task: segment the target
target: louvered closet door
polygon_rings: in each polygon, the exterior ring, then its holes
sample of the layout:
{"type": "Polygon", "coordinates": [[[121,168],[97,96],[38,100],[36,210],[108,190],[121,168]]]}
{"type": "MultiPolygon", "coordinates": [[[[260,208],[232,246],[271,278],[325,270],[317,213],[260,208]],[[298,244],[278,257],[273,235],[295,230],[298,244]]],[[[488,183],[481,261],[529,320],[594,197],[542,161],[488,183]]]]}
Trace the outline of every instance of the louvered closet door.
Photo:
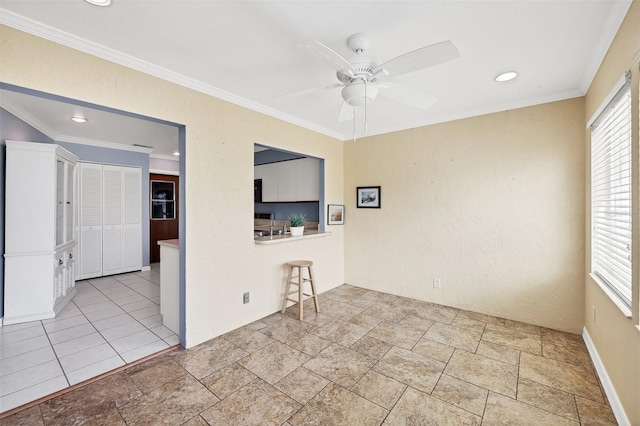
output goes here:
{"type": "Polygon", "coordinates": [[[85,279],[100,276],[102,276],[102,166],[96,164],[80,163],[80,183],[79,187],[80,195],[80,210],[79,214],[80,218],[79,224],[80,230],[80,279],[85,279]]]}
{"type": "Polygon", "coordinates": [[[123,174],[124,180],[123,193],[124,207],[123,216],[124,224],[123,267],[124,271],[140,270],[142,263],[141,208],[141,169],[137,168],[123,167],[123,174]]]}
{"type": "Polygon", "coordinates": [[[119,273],[123,271],[122,252],[122,246],[123,242],[122,235],[123,231],[122,202],[122,185],[123,181],[122,176],[122,167],[103,165],[103,250],[102,263],[103,275],[109,275],[119,273]]]}

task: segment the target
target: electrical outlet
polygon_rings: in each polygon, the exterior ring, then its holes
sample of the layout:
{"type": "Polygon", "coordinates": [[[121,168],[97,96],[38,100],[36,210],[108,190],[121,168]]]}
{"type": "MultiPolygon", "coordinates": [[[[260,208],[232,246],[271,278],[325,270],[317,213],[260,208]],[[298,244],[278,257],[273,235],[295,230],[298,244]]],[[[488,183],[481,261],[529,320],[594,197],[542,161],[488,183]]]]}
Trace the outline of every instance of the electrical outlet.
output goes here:
{"type": "Polygon", "coordinates": [[[441,288],[441,282],[440,278],[433,277],[433,287],[436,288],[441,288]]]}
{"type": "Polygon", "coordinates": [[[247,292],[243,294],[243,304],[248,304],[250,301],[250,294],[251,293],[247,292]]]}

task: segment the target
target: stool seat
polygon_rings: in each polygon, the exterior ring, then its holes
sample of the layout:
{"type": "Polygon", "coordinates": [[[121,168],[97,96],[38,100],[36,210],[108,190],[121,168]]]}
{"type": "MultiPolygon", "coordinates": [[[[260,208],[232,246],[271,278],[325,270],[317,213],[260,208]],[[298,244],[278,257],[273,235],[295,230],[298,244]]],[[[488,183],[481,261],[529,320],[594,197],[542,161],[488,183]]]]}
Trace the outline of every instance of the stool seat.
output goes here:
{"type": "Polygon", "coordinates": [[[289,269],[282,307],[282,313],[286,312],[287,301],[296,302],[298,303],[298,316],[299,320],[303,320],[303,301],[309,298],[313,298],[316,312],[319,312],[319,305],[314,283],[312,270],[313,262],[309,260],[295,260],[287,262],[288,269],[289,269]],[[304,293],[303,287],[305,283],[309,283],[311,288],[311,293],[304,293]],[[303,277],[305,268],[308,272],[308,278],[303,277]],[[291,291],[291,285],[297,286],[298,290],[291,291]],[[292,298],[289,296],[296,294],[297,292],[297,298],[292,298]],[[297,275],[293,275],[296,268],[297,270],[297,275]]]}
{"type": "Polygon", "coordinates": [[[309,260],[296,260],[288,262],[288,265],[292,267],[304,267],[313,266],[313,262],[309,260]]]}

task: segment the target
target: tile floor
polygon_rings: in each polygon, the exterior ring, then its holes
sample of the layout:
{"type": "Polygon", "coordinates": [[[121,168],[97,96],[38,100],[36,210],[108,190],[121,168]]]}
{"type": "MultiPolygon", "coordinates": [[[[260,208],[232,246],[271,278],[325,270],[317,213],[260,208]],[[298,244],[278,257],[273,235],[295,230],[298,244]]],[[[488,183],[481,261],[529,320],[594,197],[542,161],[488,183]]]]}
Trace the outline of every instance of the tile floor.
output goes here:
{"type": "Polygon", "coordinates": [[[151,271],[131,273],[76,282],[77,294],[56,318],[0,327],[0,413],[91,378],[179,343],[176,335],[163,326],[159,306],[159,266],[154,264],[151,271]]]}
{"type": "Polygon", "coordinates": [[[176,349],[3,419],[3,425],[97,424],[124,425],[156,424],[189,425],[340,425],[508,424],[543,425],[616,424],[580,336],[344,285],[320,295],[320,314],[314,313],[309,302],[304,321],[295,320],[295,306],[283,314],[277,313],[190,349],[176,349]]]}

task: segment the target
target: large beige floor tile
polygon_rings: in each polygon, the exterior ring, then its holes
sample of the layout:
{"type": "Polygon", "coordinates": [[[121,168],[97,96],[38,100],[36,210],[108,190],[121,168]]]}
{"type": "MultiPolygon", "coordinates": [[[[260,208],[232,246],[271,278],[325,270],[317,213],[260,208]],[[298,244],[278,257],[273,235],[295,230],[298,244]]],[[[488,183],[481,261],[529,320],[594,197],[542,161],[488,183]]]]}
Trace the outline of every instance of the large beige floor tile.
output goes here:
{"type": "Polygon", "coordinates": [[[257,378],[257,376],[248,370],[236,363],[234,363],[217,371],[201,380],[204,385],[220,399],[226,398],[226,397],[257,378]]]}
{"type": "Polygon", "coordinates": [[[618,423],[611,409],[611,407],[605,404],[602,404],[577,396],[575,398],[581,423],[584,425],[599,425],[603,426],[608,425],[617,425],[618,423]]]}
{"type": "Polygon", "coordinates": [[[454,347],[428,339],[425,335],[412,349],[412,351],[420,354],[434,359],[441,362],[447,363],[449,360],[455,349],[454,347]]]}
{"type": "Polygon", "coordinates": [[[301,365],[308,361],[311,357],[280,342],[275,342],[267,346],[238,361],[238,364],[242,366],[264,380],[268,383],[273,384],[283,378],[301,365]]]}
{"type": "Polygon", "coordinates": [[[401,425],[481,425],[481,417],[444,402],[427,394],[412,388],[408,388],[385,420],[384,425],[394,426],[401,425]]]}
{"type": "Polygon", "coordinates": [[[416,353],[398,347],[394,347],[374,366],[373,370],[377,372],[420,390],[429,393],[433,390],[445,366],[443,363],[416,353]]]}
{"type": "Polygon", "coordinates": [[[537,408],[492,392],[490,391],[482,424],[487,426],[496,425],[521,425],[525,426],[536,425],[578,426],[578,423],[537,408]]]}
{"type": "Polygon", "coordinates": [[[604,403],[604,399],[596,378],[594,373],[585,371],[583,368],[575,365],[538,356],[523,352],[520,361],[520,377],[526,379],[587,398],[600,403],[604,403]]]}
{"type": "Polygon", "coordinates": [[[380,359],[392,348],[391,344],[382,341],[369,336],[365,336],[353,344],[350,348],[356,351],[361,353],[372,357],[376,359],[380,359]]]}
{"type": "Polygon", "coordinates": [[[289,419],[289,423],[294,426],[303,425],[307,426],[344,425],[354,425],[369,426],[380,425],[389,412],[377,405],[332,382],[297,413],[289,419]]]}
{"type": "Polygon", "coordinates": [[[304,367],[346,388],[350,388],[375,364],[376,359],[336,344],[333,344],[321,352],[315,357],[304,364],[304,367]]]}
{"type": "Polygon", "coordinates": [[[520,351],[509,347],[481,340],[476,351],[476,354],[513,365],[519,365],[520,351]]]}
{"type": "Polygon", "coordinates": [[[305,404],[326,386],[329,382],[328,380],[303,367],[300,367],[278,382],[274,386],[301,404],[305,404]]]}
{"type": "Polygon", "coordinates": [[[370,370],[351,390],[357,394],[379,405],[388,410],[391,410],[406,388],[406,385],[395,380],[370,370]]]}
{"type": "Polygon", "coordinates": [[[518,373],[518,367],[460,350],[456,350],[448,364],[444,372],[449,375],[476,385],[486,389],[494,391],[515,399],[516,395],[518,373]]]}
{"type": "Polygon", "coordinates": [[[144,425],[150,425],[157,424],[159,418],[166,424],[182,424],[220,400],[199,382],[190,376],[185,376],[168,383],[146,395],[135,400],[120,408],[120,412],[127,424],[144,425]]]}
{"type": "Polygon", "coordinates": [[[323,339],[345,346],[350,346],[365,335],[369,331],[368,329],[349,322],[337,319],[314,330],[313,334],[323,339]]]}
{"type": "Polygon", "coordinates": [[[479,416],[483,415],[488,394],[487,390],[456,378],[443,374],[437,384],[431,395],[479,416]]]}
{"type": "Polygon", "coordinates": [[[412,326],[399,324],[394,322],[384,321],[377,326],[366,335],[386,342],[390,344],[410,350],[420,339],[425,332],[412,326]]]}
{"type": "Polygon", "coordinates": [[[183,351],[175,357],[176,361],[197,379],[201,379],[230,364],[248,355],[248,353],[222,338],[217,338],[192,348],[183,351]]]}
{"type": "Polygon", "coordinates": [[[520,378],[518,385],[518,391],[517,400],[561,416],[573,421],[579,421],[575,400],[573,395],[563,391],[553,388],[525,379],[520,378]]]}
{"type": "Polygon", "coordinates": [[[482,337],[483,342],[484,341],[509,347],[526,352],[538,355],[542,355],[542,345],[541,336],[516,330],[497,325],[488,324],[482,337]]]}
{"type": "Polygon", "coordinates": [[[483,332],[477,331],[436,322],[425,334],[425,337],[431,340],[450,346],[464,350],[468,352],[475,352],[483,332]]]}
{"type": "Polygon", "coordinates": [[[257,331],[245,328],[241,328],[225,334],[223,337],[230,341],[237,346],[249,353],[253,352],[273,342],[275,340],[257,331]]]}
{"type": "Polygon", "coordinates": [[[201,417],[211,425],[232,425],[236,426],[249,425],[281,425],[301,407],[298,403],[262,380],[256,379],[255,381],[245,386],[209,409],[200,413],[201,417]]]}

